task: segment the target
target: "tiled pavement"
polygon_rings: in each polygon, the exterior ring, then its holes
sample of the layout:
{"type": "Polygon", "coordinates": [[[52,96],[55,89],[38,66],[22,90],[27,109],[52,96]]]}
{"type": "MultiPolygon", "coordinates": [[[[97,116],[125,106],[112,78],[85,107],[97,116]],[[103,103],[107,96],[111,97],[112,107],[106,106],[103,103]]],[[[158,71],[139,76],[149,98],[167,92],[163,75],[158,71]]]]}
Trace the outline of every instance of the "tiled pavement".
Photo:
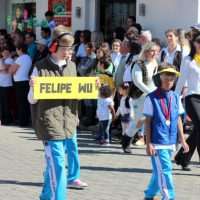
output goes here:
{"type": "MultiPolygon", "coordinates": [[[[68,200],[143,200],[143,191],[147,184],[151,173],[149,159],[145,154],[145,148],[133,147],[133,155],[127,155],[123,154],[118,143],[117,142],[108,147],[101,147],[94,143],[92,133],[90,132],[80,132],[78,137],[79,139],[81,166],[81,179],[85,181],[89,184],[89,188],[85,190],[68,190],[68,200]]],[[[41,142],[37,141],[31,129],[24,129],[16,127],[6,127],[2,126],[0,129],[1,140],[0,138],[0,200],[37,200],[42,187],[42,177],[44,160],[43,159],[43,148],[41,142]]],[[[200,200],[200,166],[198,162],[197,154],[196,153],[191,164],[192,172],[183,172],[174,164],[174,177],[177,195],[177,200],[200,200]]]]}

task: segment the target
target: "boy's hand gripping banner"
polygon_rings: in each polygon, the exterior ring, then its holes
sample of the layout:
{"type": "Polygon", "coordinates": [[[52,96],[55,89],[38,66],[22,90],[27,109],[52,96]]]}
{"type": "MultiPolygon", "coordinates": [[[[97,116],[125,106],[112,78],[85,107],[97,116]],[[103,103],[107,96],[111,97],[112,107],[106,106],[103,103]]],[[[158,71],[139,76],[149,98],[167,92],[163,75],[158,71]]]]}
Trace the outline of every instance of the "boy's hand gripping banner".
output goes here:
{"type": "Polygon", "coordinates": [[[98,95],[98,78],[96,77],[35,77],[33,81],[34,83],[34,99],[97,99],[98,95]]]}

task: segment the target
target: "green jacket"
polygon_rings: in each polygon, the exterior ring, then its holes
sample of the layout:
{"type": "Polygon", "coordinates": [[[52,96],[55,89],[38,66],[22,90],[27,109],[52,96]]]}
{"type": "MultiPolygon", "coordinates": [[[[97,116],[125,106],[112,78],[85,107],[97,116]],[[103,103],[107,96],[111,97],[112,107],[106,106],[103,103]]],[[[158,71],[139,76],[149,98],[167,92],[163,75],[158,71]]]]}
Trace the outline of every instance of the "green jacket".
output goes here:
{"type": "MultiPolygon", "coordinates": [[[[57,99],[59,100],[39,100],[33,107],[33,125],[35,129],[38,139],[43,140],[62,140],[67,138],[71,138],[75,132],[78,122],[78,100],[63,100],[57,99]]],[[[39,74],[39,76],[76,76],[76,67],[74,63],[69,60],[67,64],[63,69],[61,73],[59,70],[59,66],[53,63],[48,55],[47,57],[43,59],[35,64],[39,74]]]]}

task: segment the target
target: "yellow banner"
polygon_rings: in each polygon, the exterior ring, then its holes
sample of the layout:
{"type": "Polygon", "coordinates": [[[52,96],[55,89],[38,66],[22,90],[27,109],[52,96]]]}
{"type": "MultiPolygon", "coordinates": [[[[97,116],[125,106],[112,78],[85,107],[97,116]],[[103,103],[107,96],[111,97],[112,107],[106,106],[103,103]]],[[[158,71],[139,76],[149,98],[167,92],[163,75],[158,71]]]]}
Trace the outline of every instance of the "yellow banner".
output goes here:
{"type": "Polygon", "coordinates": [[[97,99],[98,95],[98,85],[97,87],[98,78],[96,77],[35,77],[33,81],[34,83],[34,99],[97,99]]]}

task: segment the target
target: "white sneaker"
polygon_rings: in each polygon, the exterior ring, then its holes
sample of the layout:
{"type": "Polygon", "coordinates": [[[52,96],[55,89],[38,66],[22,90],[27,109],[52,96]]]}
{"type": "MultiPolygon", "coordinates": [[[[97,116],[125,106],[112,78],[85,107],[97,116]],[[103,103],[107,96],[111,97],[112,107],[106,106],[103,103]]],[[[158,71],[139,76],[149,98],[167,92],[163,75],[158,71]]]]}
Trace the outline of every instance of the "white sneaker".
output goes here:
{"type": "Polygon", "coordinates": [[[135,144],[137,146],[141,146],[145,145],[145,142],[143,137],[139,139],[135,144]]]}
{"type": "Polygon", "coordinates": [[[89,186],[88,185],[88,184],[84,182],[83,182],[79,179],[77,179],[73,181],[68,183],[67,187],[70,188],[83,189],[89,186]]]}

